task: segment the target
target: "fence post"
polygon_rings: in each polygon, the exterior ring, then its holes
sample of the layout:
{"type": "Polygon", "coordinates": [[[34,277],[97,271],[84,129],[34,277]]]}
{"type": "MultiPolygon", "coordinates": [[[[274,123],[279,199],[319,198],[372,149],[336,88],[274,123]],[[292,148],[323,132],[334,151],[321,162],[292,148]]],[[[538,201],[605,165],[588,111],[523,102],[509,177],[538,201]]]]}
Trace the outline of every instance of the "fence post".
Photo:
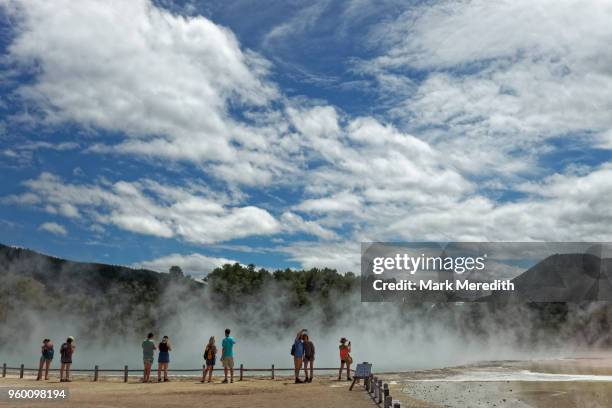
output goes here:
{"type": "Polygon", "coordinates": [[[239,380],[242,381],[243,379],[243,364],[240,364],[240,375],[239,380]]]}
{"type": "Polygon", "coordinates": [[[378,380],[378,403],[381,404],[383,400],[383,385],[382,380],[378,380]]]}
{"type": "Polygon", "coordinates": [[[383,408],[390,408],[392,400],[390,395],[388,383],[384,383],[383,388],[384,402],[383,406],[385,407],[383,408]]]}
{"type": "Polygon", "coordinates": [[[7,365],[6,363],[3,363],[2,373],[2,377],[6,377],[6,373],[7,365]]]}
{"type": "Polygon", "coordinates": [[[98,381],[98,376],[99,372],[98,374],[99,366],[97,365],[95,365],[94,370],[94,377],[93,381],[95,382],[98,381]]]}
{"type": "Polygon", "coordinates": [[[128,365],[125,365],[124,368],[124,383],[127,383],[128,381],[128,365]]]}
{"type": "Polygon", "coordinates": [[[24,375],[24,364],[21,364],[20,369],[20,379],[22,379],[24,375]]]}
{"type": "Polygon", "coordinates": [[[272,368],[271,371],[272,375],[271,376],[273,381],[275,378],[275,366],[276,365],[272,364],[272,368]]]}
{"type": "Polygon", "coordinates": [[[376,401],[378,393],[378,377],[374,375],[372,387],[373,396],[375,400],[376,401]]]}

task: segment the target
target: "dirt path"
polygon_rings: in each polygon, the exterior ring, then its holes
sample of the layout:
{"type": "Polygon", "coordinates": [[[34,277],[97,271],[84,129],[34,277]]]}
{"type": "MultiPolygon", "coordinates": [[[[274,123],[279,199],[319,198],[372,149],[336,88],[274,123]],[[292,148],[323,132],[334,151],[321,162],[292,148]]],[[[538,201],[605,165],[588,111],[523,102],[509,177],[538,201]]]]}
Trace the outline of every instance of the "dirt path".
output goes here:
{"type": "Polygon", "coordinates": [[[322,377],[309,384],[294,384],[288,379],[279,379],[275,380],[250,378],[233,384],[201,384],[197,379],[183,379],[166,383],[141,384],[135,380],[125,383],[119,381],[107,380],[94,383],[89,380],[76,380],[70,383],[61,383],[56,380],[37,382],[31,379],[0,378],[0,387],[5,393],[6,387],[33,387],[66,388],[70,391],[68,400],[56,403],[46,402],[35,403],[22,401],[17,403],[0,402],[0,406],[35,407],[118,407],[165,407],[274,408],[314,408],[337,407],[371,408],[376,407],[362,387],[356,387],[352,392],[348,391],[348,383],[335,381],[330,377],[322,377]]]}

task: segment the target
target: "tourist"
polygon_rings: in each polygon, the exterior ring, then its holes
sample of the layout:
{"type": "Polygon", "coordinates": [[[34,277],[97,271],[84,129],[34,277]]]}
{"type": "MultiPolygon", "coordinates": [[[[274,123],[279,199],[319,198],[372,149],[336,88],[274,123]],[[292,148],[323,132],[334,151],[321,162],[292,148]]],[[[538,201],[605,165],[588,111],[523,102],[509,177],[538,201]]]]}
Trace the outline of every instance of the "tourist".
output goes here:
{"type": "Polygon", "coordinates": [[[168,336],[163,336],[162,340],[159,344],[158,363],[158,382],[162,382],[161,374],[163,369],[164,375],[163,382],[169,382],[168,375],[168,365],[170,361],[169,351],[173,350],[172,349],[169,340],[168,336]]]}
{"type": "Polygon", "coordinates": [[[44,367],[44,379],[48,381],[48,374],[50,365],[54,356],[54,349],[52,341],[49,339],[44,339],[41,349],[42,354],[40,358],[39,365],[39,369],[38,373],[37,380],[41,380],[42,376],[43,369],[44,367]]]}
{"type": "Polygon", "coordinates": [[[154,333],[149,333],[146,338],[142,343],[143,356],[144,370],[142,382],[146,383],[150,381],[150,377],[152,364],[154,360],[154,352],[157,348],[153,340],[154,336],[154,333]]]}
{"type": "Polygon", "coordinates": [[[225,337],[222,342],[222,363],[223,363],[225,379],[224,379],[223,383],[228,383],[228,370],[230,373],[230,382],[233,383],[234,369],[234,360],[233,347],[235,344],[234,338],[230,336],[230,329],[226,327],[225,332],[225,337]]]}
{"type": "Polygon", "coordinates": [[[346,340],[343,336],[340,340],[339,353],[340,351],[340,361],[341,365],[340,367],[338,380],[341,380],[342,371],[345,365],[346,365],[347,380],[349,381],[352,380],[350,373],[350,367],[352,362],[352,358],[350,354],[351,350],[351,342],[346,340]]]}
{"type": "Polygon", "coordinates": [[[300,370],[302,366],[303,362],[304,352],[304,348],[303,337],[306,331],[305,329],[301,329],[297,334],[295,338],[294,343],[291,350],[291,353],[294,359],[294,363],[295,383],[298,384],[303,382],[299,377],[300,370]]]}
{"type": "Polygon", "coordinates": [[[70,369],[72,362],[72,356],[75,350],[74,337],[69,336],[64,344],[63,343],[60,349],[61,360],[60,373],[60,382],[71,382],[70,377],[70,369]]]}
{"type": "Polygon", "coordinates": [[[304,359],[303,357],[304,365],[304,370],[306,378],[306,382],[312,382],[313,378],[313,367],[315,356],[315,347],[313,342],[309,338],[308,334],[303,334],[304,354],[304,359]],[[308,375],[310,371],[310,376],[308,375]]]}
{"type": "Polygon", "coordinates": [[[201,382],[204,383],[206,378],[206,374],[208,373],[208,383],[211,383],[214,366],[216,362],[216,358],[217,350],[215,343],[215,337],[211,336],[208,343],[205,348],[204,353],[204,357],[206,366],[203,372],[203,376],[201,382]]]}

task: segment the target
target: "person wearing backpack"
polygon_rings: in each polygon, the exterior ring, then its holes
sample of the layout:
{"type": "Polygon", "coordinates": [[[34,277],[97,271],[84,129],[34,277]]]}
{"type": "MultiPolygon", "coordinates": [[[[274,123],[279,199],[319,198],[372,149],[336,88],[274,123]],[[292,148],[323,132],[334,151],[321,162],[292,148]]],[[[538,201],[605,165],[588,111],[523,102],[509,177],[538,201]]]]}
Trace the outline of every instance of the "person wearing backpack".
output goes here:
{"type": "Polygon", "coordinates": [[[291,355],[293,356],[294,360],[295,384],[303,383],[304,381],[300,380],[299,375],[303,362],[304,352],[304,348],[303,337],[307,331],[304,328],[297,333],[293,345],[291,349],[291,355]]]}
{"type": "Polygon", "coordinates": [[[214,366],[216,362],[216,357],[217,349],[215,343],[215,337],[211,336],[208,343],[205,348],[204,353],[204,357],[206,365],[205,369],[203,371],[203,375],[201,383],[205,382],[206,375],[208,371],[208,383],[212,383],[211,382],[214,366]]]}
{"type": "Polygon", "coordinates": [[[37,381],[41,380],[44,367],[44,379],[48,381],[48,374],[50,365],[54,356],[54,349],[52,341],[49,339],[44,339],[43,344],[41,348],[41,352],[42,354],[40,358],[39,365],[39,369],[37,379],[37,381]]]}
{"type": "Polygon", "coordinates": [[[64,344],[63,343],[60,349],[61,360],[60,373],[60,382],[71,382],[70,377],[70,367],[72,363],[72,356],[76,347],[75,348],[74,341],[74,337],[69,336],[64,344]]]}

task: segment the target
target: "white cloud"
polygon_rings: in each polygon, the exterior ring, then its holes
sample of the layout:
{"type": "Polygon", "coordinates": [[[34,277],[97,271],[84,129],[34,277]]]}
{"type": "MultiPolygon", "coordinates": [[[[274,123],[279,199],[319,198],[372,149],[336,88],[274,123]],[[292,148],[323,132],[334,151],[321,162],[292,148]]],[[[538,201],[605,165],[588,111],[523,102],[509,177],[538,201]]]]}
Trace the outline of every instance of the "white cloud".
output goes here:
{"type": "MultiPolygon", "coordinates": [[[[609,240],[610,209],[605,198],[611,195],[611,166],[570,166],[551,177],[537,171],[539,155],[554,148],[548,139],[569,134],[589,146],[609,147],[612,124],[612,81],[610,52],[612,6],[603,2],[447,1],[412,7],[402,17],[374,32],[372,40],[382,43],[382,55],[360,66],[366,73],[375,75],[384,92],[392,92],[390,116],[401,119],[395,126],[372,117],[354,117],[332,106],[285,98],[267,78],[268,63],[251,51],[242,49],[231,32],[205,18],[175,16],[143,0],[104,4],[87,1],[51,3],[37,0],[5,3],[17,22],[15,38],[9,49],[10,61],[28,70],[36,66],[35,81],[18,89],[21,96],[42,109],[49,124],[72,120],[82,126],[116,131],[126,138],[116,146],[104,142],[88,147],[91,152],[119,152],[174,161],[189,160],[230,186],[228,192],[194,184],[180,186],[157,183],[149,179],[72,185],[48,173],[26,183],[26,192],[3,199],[4,203],[34,205],[48,212],[87,221],[99,228],[110,225],[133,232],[206,244],[257,235],[308,233],[323,242],[288,242],[283,251],[306,267],[329,266],[357,272],[360,240],[609,240]],[[254,206],[235,184],[249,184],[265,196],[272,184],[288,196],[254,206]],[[493,189],[517,194],[511,201],[498,201],[485,191],[493,189]],[[528,183],[522,177],[526,172],[544,179],[528,183]],[[413,72],[423,76],[413,81],[413,72]]],[[[356,0],[345,11],[359,21],[358,7],[372,3],[356,0]]],[[[290,26],[282,25],[270,34],[270,41],[289,35],[290,26]]],[[[315,22],[319,13],[315,6],[305,10],[315,22]]],[[[308,22],[296,31],[309,30],[308,22]]]]}
{"type": "Polygon", "coordinates": [[[201,277],[205,276],[217,267],[227,264],[233,264],[238,262],[234,260],[220,257],[211,257],[196,253],[186,255],[175,253],[158,258],[146,261],[142,261],[132,265],[134,267],[154,270],[160,272],[168,272],[169,268],[175,265],[181,267],[184,273],[197,277],[201,277]]]}
{"type": "Polygon", "coordinates": [[[16,196],[5,198],[8,203],[46,203],[43,209],[49,212],[71,217],[69,208],[84,216],[92,224],[111,224],[127,231],[167,238],[175,237],[199,244],[212,243],[255,235],[269,235],[279,232],[281,227],[278,221],[267,211],[253,206],[237,206],[229,205],[230,197],[209,192],[197,185],[182,187],[162,185],[154,181],[146,180],[135,182],[120,181],[109,185],[105,183],[81,185],[66,183],[57,176],[44,172],[38,178],[24,182],[29,192],[16,196]],[[64,208],[64,213],[57,210],[64,208]]]}
{"type": "Polygon", "coordinates": [[[53,222],[45,222],[39,226],[39,230],[49,232],[55,235],[66,236],[67,234],[67,230],[61,225],[57,223],[53,222]]]}
{"type": "Polygon", "coordinates": [[[287,253],[290,259],[300,263],[304,269],[325,267],[335,269],[342,273],[351,272],[356,274],[360,274],[360,242],[330,243],[303,242],[296,242],[286,246],[280,247],[279,251],[287,253]]]}
{"type": "Polygon", "coordinates": [[[68,121],[95,128],[120,132],[128,138],[117,145],[99,144],[93,147],[93,151],[115,152],[207,164],[213,174],[226,175],[224,168],[240,163],[242,167],[235,169],[234,176],[237,182],[252,184],[269,181],[271,174],[280,172],[272,161],[259,159],[259,154],[271,150],[269,136],[278,137],[261,118],[239,122],[229,113],[230,109],[241,109],[247,118],[250,110],[261,111],[279,96],[276,87],[265,79],[269,63],[252,51],[242,49],[231,31],[203,17],[183,17],[157,7],[147,0],[123,2],[72,1],[62,0],[51,2],[41,0],[11,1],[3,0],[3,5],[15,22],[15,38],[9,48],[8,59],[25,71],[36,65],[36,81],[19,87],[18,94],[27,102],[33,101],[44,113],[45,120],[50,124],[68,121]],[[255,137],[244,143],[244,135],[266,134],[260,145],[253,144],[255,137]]]}
{"type": "Polygon", "coordinates": [[[407,93],[398,92],[391,113],[404,121],[407,126],[431,129],[426,131],[434,147],[448,154],[448,159],[463,171],[489,176],[494,172],[502,177],[536,170],[538,154],[553,147],[542,144],[546,139],[559,136],[578,138],[587,145],[608,146],[592,136],[612,130],[612,74],[609,69],[612,57],[607,50],[612,38],[612,4],[608,2],[553,1],[476,1],[444,1],[411,8],[393,23],[382,25],[373,34],[371,40],[383,44],[383,54],[361,66],[363,70],[382,77],[408,78],[407,72],[421,71],[426,78],[407,93]]]}

